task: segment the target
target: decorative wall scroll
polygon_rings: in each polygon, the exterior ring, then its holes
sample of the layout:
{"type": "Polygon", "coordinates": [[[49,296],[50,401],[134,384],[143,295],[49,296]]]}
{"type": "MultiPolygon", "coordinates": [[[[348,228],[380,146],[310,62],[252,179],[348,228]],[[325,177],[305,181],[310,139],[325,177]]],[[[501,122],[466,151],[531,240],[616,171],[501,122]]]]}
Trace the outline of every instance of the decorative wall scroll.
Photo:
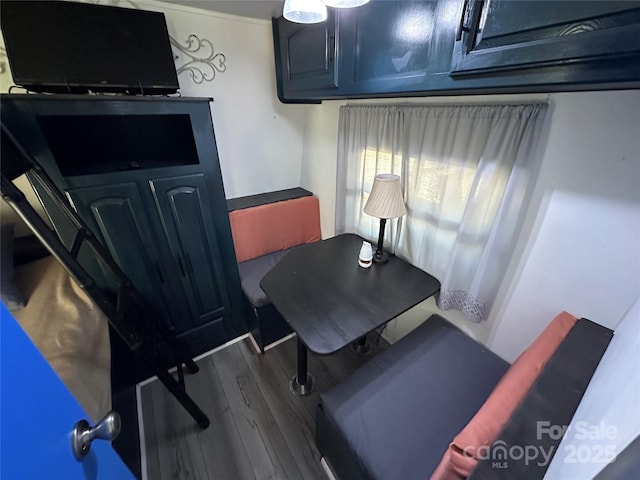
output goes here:
{"type": "Polygon", "coordinates": [[[209,82],[214,80],[217,72],[223,73],[226,69],[226,57],[223,53],[215,52],[213,45],[208,39],[200,39],[196,34],[190,34],[184,44],[180,44],[172,37],[169,38],[174,52],[174,58],[176,62],[176,70],[178,75],[186,71],[194,83],[199,84],[205,81],[209,82]]]}

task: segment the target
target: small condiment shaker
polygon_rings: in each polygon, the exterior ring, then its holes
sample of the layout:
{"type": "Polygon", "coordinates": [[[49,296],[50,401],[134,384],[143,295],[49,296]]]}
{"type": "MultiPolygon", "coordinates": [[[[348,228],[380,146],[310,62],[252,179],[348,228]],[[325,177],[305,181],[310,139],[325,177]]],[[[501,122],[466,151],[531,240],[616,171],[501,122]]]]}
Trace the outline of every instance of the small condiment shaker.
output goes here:
{"type": "Polygon", "coordinates": [[[372,247],[371,243],[367,242],[368,241],[363,241],[359,254],[358,262],[359,266],[364,268],[368,268],[372,265],[373,255],[372,247]]]}

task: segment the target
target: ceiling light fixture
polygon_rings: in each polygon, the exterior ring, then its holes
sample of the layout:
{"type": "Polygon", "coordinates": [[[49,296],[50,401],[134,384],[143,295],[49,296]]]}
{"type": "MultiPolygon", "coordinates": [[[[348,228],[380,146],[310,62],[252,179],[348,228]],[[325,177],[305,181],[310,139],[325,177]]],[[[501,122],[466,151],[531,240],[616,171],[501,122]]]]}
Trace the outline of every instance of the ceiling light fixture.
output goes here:
{"type": "Polygon", "coordinates": [[[283,11],[283,15],[286,20],[296,23],[310,24],[324,22],[327,18],[327,7],[340,8],[352,8],[364,5],[371,0],[285,0],[283,11]]]}
{"type": "Polygon", "coordinates": [[[283,15],[285,19],[295,23],[310,24],[324,22],[327,18],[327,9],[324,3],[320,0],[285,0],[283,11],[283,15]]]}

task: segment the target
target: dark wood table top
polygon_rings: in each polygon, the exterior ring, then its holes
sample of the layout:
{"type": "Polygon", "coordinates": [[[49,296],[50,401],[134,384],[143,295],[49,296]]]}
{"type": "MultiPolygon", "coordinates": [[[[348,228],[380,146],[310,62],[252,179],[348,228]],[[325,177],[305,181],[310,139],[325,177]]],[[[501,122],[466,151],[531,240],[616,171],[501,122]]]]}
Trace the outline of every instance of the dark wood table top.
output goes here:
{"type": "Polygon", "coordinates": [[[396,256],[390,255],[387,263],[373,265],[367,269],[358,266],[358,257],[363,238],[352,234],[344,234],[326,240],[298,247],[290,251],[261,281],[261,286],[275,306],[310,351],[319,354],[331,354],[384,324],[439,291],[441,283],[430,275],[396,256]]]}

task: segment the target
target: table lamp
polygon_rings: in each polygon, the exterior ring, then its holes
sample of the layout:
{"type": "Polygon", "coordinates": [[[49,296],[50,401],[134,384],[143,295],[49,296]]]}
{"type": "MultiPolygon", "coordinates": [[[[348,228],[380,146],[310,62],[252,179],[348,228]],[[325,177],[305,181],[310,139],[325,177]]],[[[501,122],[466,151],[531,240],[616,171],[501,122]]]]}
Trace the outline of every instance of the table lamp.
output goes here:
{"type": "Polygon", "coordinates": [[[391,174],[379,174],[374,178],[374,182],[368,199],[364,207],[364,212],[369,215],[380,219],[380,223],[378,240],[376,252],[373,257],[374,262],[383,263],[388,261],[388,255],[383,250],[383,242],[386,223],[387,219],[395,218],[403,216],[406,212],[399,176],[391,174]]]}

